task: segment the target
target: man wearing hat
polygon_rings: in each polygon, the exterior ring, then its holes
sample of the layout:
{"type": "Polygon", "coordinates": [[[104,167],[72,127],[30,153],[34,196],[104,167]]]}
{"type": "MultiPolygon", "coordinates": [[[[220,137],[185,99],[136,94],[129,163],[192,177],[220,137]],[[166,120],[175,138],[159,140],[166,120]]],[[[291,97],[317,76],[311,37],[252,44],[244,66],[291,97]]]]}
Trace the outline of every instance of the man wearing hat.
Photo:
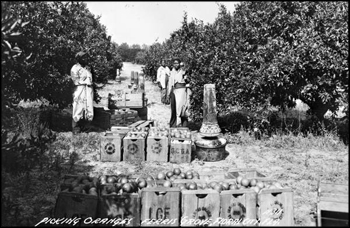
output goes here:
{"type": "Polygon", "coordinates": [[[92,75],[90,70],[87,64],[87,53],[81,51],[76,54],[76,58],[77,62],[71,69],[71,77],[75,86],[73,97],[73,103],[72,128],[73,134],[79,133],[83,124],[84,124],[84,120],[92,121],[94,113],[93,112],[93,96],[92,79],[92,75]]]}

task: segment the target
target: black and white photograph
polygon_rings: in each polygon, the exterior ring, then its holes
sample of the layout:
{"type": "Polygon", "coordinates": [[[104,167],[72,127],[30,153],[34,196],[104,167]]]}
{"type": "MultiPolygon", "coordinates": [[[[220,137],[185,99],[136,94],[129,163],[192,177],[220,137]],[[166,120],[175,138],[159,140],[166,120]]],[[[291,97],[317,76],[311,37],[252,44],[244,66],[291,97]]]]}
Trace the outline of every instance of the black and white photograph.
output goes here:
{"type": "Polygon", "coordinates": [[[1,1],[2,34],[1,129],[1,227],[127,227],[156,226],[160,227],[283,226],[316,227],[327,226],[349,226],[349,94],[348,43],[349,5],[348,1],[1,1]]]}

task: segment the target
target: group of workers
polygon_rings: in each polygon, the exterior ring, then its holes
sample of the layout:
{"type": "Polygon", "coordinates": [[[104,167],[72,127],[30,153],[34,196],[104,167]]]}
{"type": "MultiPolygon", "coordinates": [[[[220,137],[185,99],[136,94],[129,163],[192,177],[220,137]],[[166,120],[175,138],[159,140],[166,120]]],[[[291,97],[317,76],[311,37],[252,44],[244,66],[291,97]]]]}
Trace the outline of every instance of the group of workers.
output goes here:
{"type": "MultiPolygon", "coordinates": [[[[167,66],[165,60],[162,60],[160,66],[157,71],[157,82],[161,90],[161,102],[166,105],[170,104],[171,110],[170,127],[187,127],[188,123],[191,90],[190,89],[187,72],[185,69],[184,65],[179,58],[174,58],[172,62],[173,63],[172,70],[167,66]]],[[[94,96],[93,87],[93,77],[91,68],[88,64],[88,53],[81,51],[75,55],[77,62],[71,69],[70,76],[75,86],[73,96],[72,130],[73,134],[79,133],[86,123],[92,121],[94,115],[93,104],[94,96]]]]}
{"type": "Polygon", "coordinates": [[[157,71],[157,77],[156,81],[161,89],[161,102],[166,105],[170,104],[171,110],[171,117],[169,123],[170,127],[188,127],[188,121],[190,102],[191,89],[190,89],[188,76],[183,62],[178,58],[174,58],[172,62],[173,63],[172,70],[168,67],[165,60],[161,60],[160,66],[157,71]]]}

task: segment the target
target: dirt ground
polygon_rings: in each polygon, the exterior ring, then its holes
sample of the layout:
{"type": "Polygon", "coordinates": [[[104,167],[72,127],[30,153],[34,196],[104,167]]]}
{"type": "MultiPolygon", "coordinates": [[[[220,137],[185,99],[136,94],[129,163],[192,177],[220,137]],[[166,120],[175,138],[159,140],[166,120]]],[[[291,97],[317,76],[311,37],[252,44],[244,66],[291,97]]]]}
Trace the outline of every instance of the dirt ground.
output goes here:
{"type": "MultiPolygon", "coordinates": [[[[294,217],[296,226],[314,226],[315,222],[311,213],[316,208],[317,198],[317,184],[319,180],[327,182],[334,182],[343,183],[348,181],[348,151],[323,151],[312,149],[307,150],[294,148],[275,148],[265,147],[258,140],[254,145],[244,146],[233,144],[226,144],[226,150],[229,154],[224,160],[217,162],[202,162],[195,160],[188,164],[175,164],[163,162],[153,162],[147,161],[139,163],[124,162],[99,162],[99,141],[103,133],[82,133],[73,138],[71,132],[60,133],[60,141],[70,145],[69,152],[75,151],[78,155],[78,159],[73,172],[79,173],[84,172],[94,175],[109,174],[114,174],[118,171],[123,173],[146,174],[155,174],[159,171],[166,171],[178,167],[184,170],[209,171],[226,171],[232,168],[256,168],[259,172],[277,180],[284,185],[292,188],[294,193],[294,217]]],[[[158,121],[159,125],[167,126],[170,116],[170,107],[160,103],[160,89],[150,81],[146,81],[145,87],[148,100],[148,118],[158,121]]],[[[101,102],[95,106],[103,106],[107,107],[107,94],[119,88],[125,88],[130,81],[130,71],[141,71],[140,66],[124,63],[124,67],[121,75],[122,83],[120,84],[113,82],[105,87],[100,93],[103,98],[101,102]]]]}

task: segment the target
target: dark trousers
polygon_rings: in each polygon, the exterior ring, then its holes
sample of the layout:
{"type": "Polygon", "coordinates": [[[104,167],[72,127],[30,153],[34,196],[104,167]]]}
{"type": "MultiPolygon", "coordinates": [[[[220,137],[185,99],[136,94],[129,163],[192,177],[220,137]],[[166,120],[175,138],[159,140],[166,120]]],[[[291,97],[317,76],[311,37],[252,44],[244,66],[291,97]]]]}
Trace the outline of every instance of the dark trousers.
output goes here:
{"type": "MultiPolygon", "coordinates": [[[[176,101],[175,96],[171,91],[170,96],[170,100],[171,112],[170,127],[177,127],[176,122],[177,121],[176,114],[176,101]]],[[[188,125],[188,117],[181,117],[181,126],[183,127],[187,127],[188,125]]]]}
{"type": "Polygon", "coordinates": [[[176,119],[177,121],[176,114],[176,101],[175,96],[173,92],[170,92],[170,100],[171,114],[170,123],[170,127],[176,127],[176,119]]]}
{"type": "Polygon", "coordinates": [[[188,117],[181,117],[181,121],[182,127],[188,127],[188,117]]]}
{"type": "Polygon", "coordinates": [[[85,130],[86,126],[89,125],[89,121],[85,120],[86,119],[81,119],[77,122],[75,122],[72,118],[72,132],[75,133],[79,133],[85,130]]]}

